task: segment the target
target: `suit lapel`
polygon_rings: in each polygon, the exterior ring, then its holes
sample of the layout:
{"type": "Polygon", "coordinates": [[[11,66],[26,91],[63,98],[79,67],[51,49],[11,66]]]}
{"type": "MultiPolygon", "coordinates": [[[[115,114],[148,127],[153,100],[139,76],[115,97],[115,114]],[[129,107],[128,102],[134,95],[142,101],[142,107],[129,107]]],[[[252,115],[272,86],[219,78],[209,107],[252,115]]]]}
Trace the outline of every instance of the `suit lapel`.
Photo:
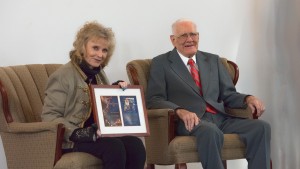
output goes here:
{"type": "Polygon", "coordinates": [[[199,89],[196,85],[190,74],[190,73],[186,66],[181,59],[175,48],[171,53],[170,57],[169,55],[170,66],[172,70],[173,71],[190,87],[198,94],[200,95],[199,89]]]}
{"type": "Polygon", "coordinates": [[[201,82],[203,95],[205,95],[208,87],[209,85],[210,75],[212,71],[211,70],[211,65],[208,60],[207,56],[203,55],[201,52],[197,52],[196,56],[197,58],[197,63],[199,70],[201,82]]]}

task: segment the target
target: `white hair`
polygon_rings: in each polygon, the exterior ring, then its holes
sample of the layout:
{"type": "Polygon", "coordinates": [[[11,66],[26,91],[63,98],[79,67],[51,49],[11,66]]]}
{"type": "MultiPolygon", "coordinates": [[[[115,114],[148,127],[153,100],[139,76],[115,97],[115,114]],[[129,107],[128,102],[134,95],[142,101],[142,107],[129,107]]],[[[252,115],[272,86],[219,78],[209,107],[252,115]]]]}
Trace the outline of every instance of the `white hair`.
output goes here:
{"type": "Polygon", "coordinates": [[[192,23],[195,27],[196,29],[197,27],[197,25],[190,19],[184,18],[183,18],[176,20],[172,25],[172,33],[175,34],[175,29],[176,31],[177,24],[184,22],[188,22],[192,23]]]}

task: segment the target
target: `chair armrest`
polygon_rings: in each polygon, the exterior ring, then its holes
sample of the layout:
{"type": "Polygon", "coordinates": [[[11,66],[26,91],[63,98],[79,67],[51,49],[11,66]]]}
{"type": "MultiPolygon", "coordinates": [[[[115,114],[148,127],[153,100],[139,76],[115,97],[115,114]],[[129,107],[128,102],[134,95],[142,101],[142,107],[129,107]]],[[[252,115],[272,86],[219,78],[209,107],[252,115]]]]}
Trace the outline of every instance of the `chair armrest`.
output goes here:
{"type": "Polygon", "coordinates": [[[225,108],[225,111],[229,114],[237,117],[246,118],[253,119],[257,119],[256,115],[254,114],[252,114],[250,107],[248,107],[244,109],[239,109],[225,108]]]}
{"type": "Polygon", "coordinates": [[[12,123],[8,123],[8,129],[10,133],[33,133],[46,131],[57,132],[58,123],[50,122],[38,122],[28,123],[10,122],[12,123]]]}
{"type": "Polygon", "coordinates": [[[43,168],[46,166],[53,166],[61,158],[62,154],[62,146],[64,131],[65,130],[64,125],[54,122],[42,122],[26,123],[12,122],[8,124],[8,131],[4,132],[1,132],[2,141],[5,149],[5,153],[8,161],[10,160],[14,161],[19,158],[20,163],[24,163],[26,165],[30,168],[32,168],[32,165],[43,165],[35,168],[43,168]],[[34,164],[30,163],[31,159],[39,159],[43,159],[43,162],[38,163],[34,164]],[[16,151],[23,152],[16,155],[16,151]]]}
{"type": "Polygon", "coordinates": [[[167,139],[168,137],[168,144],[175,136],[175,128],[177,120],[177,116],[175,116],[175,114],[174,110],[170,109],[149,109],[148,112],[148,118],[151,118],[153,120],[160,118],[165,118],[166,121],[167,119],[166,123],[162,124],[163,126],[164,124],[164,130],[165,128],[168,132],[167,139]]]}
{"type": "Polygon", "coordinates": [[[170,109],[147,109],[148,117],[149,126],[151,134],[149,137],[145,137],[145,140],[147,152],[147,163],[151,164],[155,164],[152,162],[163,162],[167,160],[168,146],[170,141],[174,138],[175,134],[174,123],[174,111],[170,109]]]}
{"type": "Polygon", "coordinates": [[[152,118],[154,119],[164,117],[168,117],[168,111],[172,109],[147,109],[148,117],[148,118],[152,118]]]}

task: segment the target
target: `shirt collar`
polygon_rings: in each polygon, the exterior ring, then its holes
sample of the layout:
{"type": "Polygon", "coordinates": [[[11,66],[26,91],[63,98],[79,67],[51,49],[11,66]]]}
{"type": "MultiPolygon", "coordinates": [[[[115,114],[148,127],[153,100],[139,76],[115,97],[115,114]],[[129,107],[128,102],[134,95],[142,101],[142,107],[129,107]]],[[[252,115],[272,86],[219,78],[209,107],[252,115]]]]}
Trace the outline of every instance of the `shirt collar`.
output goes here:
{"type": "Polygon", "coordinates": [[[186,57],[183,55],[177,50],[177,52],[182,60],[186,66],[188,65],[188,61],[189,59],[193,59],[195,63],[197,63],[196,60],[196,58],[194,54],[191,58],[186,57]]]}

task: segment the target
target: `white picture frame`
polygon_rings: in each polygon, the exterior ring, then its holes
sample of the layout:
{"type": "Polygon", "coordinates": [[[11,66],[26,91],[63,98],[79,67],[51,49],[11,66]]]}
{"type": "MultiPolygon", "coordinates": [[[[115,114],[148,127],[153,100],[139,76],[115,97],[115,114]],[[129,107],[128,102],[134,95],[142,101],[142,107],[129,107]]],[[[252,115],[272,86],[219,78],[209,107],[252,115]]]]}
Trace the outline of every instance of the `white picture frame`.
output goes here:
{"type": "Polygon", "coordinates": [[[142,87],[138,85],[129,85],[126,90],[121,89],[118,85],[90,85],[91,96],[91,100],[94,118],[97,124],[101,134],[101,137],[115,137],[128,135],[139,136],[149,136],[150,134],[148,123],[147,111],[145,107],[144,94],[142,87]]]}

